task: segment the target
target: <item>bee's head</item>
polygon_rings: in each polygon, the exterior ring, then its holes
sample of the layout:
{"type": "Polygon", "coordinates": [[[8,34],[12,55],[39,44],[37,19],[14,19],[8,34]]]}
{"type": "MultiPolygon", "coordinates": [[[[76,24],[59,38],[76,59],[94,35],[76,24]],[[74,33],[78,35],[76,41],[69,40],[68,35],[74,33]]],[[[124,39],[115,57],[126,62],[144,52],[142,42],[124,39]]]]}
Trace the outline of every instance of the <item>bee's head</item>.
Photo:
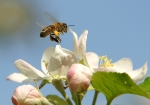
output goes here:
{"type": "Polygon", "coordinates": [[[67,27],[67,24],[65,23],[62,24],[64,25],[62,26],[67,27]]]}
{"type": "Polygon", "coordinates": [[[66,34],[67,31],[67,27],[68,27],[66,23],[63,23],[63,25],[64,29],[63,29],[66,34]]]}
{"type": "Polygon", "coordinates": [[[66,23],[62,23],[64,28],[63,29],[64,32],[67,33],[67,28],[70,26],[75,26],[73,25],[68,25],[68,27],[66,23]]]}

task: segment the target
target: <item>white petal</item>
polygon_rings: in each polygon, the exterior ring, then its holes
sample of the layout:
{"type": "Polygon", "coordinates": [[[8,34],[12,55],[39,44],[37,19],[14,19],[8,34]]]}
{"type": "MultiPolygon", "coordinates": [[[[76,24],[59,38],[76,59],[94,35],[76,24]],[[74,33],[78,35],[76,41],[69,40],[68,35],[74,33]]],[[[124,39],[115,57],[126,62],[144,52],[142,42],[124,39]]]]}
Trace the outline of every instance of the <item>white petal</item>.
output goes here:
{"type": "Polygon", "coordinates": [[[113,62],[114,66],[112,67],[108,67],[116,70],[117,70],[117,72],[123,73],[124,72],[128,72],[133,70],[132,61],[128,58],[122,58],[122,59],[114,63],[113,62]]]}
{"type": "Polygon", "coordinates": [[[61,68],[60,68],[56,70],[51,72],[52,74],[56,74],[60,76],[61,77],[62,77],[66,76],[68,72],[70,67],[68,66],[66,66],[62,65],[61,68]]]}
{"type": "Polygon", "coordinates": [[[99,56],[93,52],[89,52],[87,53],[86,54],[86,55],[88,62],[90,66],[90,67],[94,68],[98,68],[99,66],[99,56]]]}
{"type": "Polygon", "coordinates": [[[78,56],[78,37],[76,33],[70,28],[68,28],[72,34],[74,39],[73,50],[73,52],[76,53],[74,54],[78,56]]]}
{"type": "Polygon", "coordinates": [[[62,68],[65,68],[66,69],[65,72],[68,72],[69,69],[68,69],[73,63],[77,63],[78,61],[78,60],[75,54],[72,52],[66,49],[60,47],[62,46],[58,45],[57,45],[54,53],[52,57],[51,55],[51,57],[48,67],[49,72],[57,72],[58,76],[60,74],[65,74],[67,73],[62,73],[62,68]]]}
{"type": "Polygon", "coordinates": [[[20,73],[14,73],[10,75],[5,79],[8,80],[21,83],[24,82],[32,81],[33,80],[29,78],[20,73]]]}
{"type": "Polygon", "coordinates": [[[44,52],[42,56],[41,63],[41,67],[44,73],[47,74],[48,72],[48,70],[46,68],[46,63],[48,63],[51,57],[54,53],[55,49],[54,47],[50,47],[48,48],[44,51],[44,52]]]}
{"type": "Polygon", "coordinates": [[[88,31],[86,29],[80,37],[78,43],[78,49],[79,51],[78,52],[81,59],[84,59],[82,57],[82,55],[83,57],[86,52],[86,44],[88,31]]]}
{"type": "Polygon", "coordinates": [[[86,56],[86,54],[82,54],[82,59],[84,60],[84,64],[88,67],[89,67],[92,72],[94,72],[94,71],[90,64],[89,64],[88,60],[86,56]]]}
{"type": "Polygon", "coordinates": [[[45,77],[45,76],[42,72],[38,70],[34,67],[28,63],[23,60],[19,59],[20,60],[15,61],[15,63],[14,63],[16,68],[24,75],[30,78],[35,80],[39,80],[45,77]]]}
{"type": "Polygon", "coordinates": [[[147,61],[142,67],[136,70],[131,71],[126,73],[130,74],[129,75],[133,80],[133,81],[137,82],[142,80],[142,78],[143,80],[146,74],[148,69],[147,65],[147,61]]]}

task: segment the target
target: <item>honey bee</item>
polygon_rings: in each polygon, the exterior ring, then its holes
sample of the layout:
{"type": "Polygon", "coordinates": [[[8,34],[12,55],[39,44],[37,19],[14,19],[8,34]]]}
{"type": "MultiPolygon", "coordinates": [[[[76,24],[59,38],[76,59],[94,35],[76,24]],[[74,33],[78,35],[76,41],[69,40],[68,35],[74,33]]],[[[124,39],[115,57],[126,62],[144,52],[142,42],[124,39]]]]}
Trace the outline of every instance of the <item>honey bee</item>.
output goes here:
{"type": "Polygon", "coordinates": [[[53,41],[58,42],[56,43],[61,43],[61,39],[59,37],[60,34],[67,33],[67,29],[68,27],[66,23],[63,23],[57,22],[52,25],[50,25],[46,27],[43,29],[42,30],[40,33],[40,37],[45,37],[49,35],[50,35],[50,40],[53,41]]]}
{"type": "MultiPolygon", "coordinates": [[[[45,37],[49,35],[50,35],[50,40],[53,41],[58,42],[56,43],[61,43],[61,40],[59,36],[61,34],[67,33],[68,28],[69,26],[73,26],[75,25],[70,25],[66,26],[68,25],[65,23],[58,22],[52,17],[49,18],[51,22],[52,21],[55,23],[53,24],[43,28],[40,33],[40,37],[44,38],[45,37]]],[[[39,25],[38,22],[37,24],[39,25]]]]}

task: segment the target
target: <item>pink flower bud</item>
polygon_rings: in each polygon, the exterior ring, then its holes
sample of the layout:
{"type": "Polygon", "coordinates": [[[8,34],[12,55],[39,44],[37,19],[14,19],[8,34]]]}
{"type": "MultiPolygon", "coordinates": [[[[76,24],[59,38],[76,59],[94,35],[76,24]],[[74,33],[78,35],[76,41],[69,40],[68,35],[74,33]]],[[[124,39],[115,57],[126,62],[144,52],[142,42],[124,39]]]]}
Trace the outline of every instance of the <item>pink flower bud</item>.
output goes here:
{"type": "Polygon", "coordinates": [[[20,86],[17,88],[16,89],[14,92],[14,93],[11,99],[12,99],[12,103],[15,105],[40,105],[38,104],[43,105],[49,105],[49,103],[47,99],[40,94],[36,88],[31,85],[22,85],[24,86],[20,86]],[[44,103],[46,104],[43,104],[44,103]]]}
{"type": "Polygon", "coordinates": [[[73,64],[70,68],[70,69],[67,75],[68,85],[72,93],[73,92],[81,92],[87,90],[87,89],[89,86],[91,78],[93,74],[91,70],[87,67],[81,64],[73,64]]]}

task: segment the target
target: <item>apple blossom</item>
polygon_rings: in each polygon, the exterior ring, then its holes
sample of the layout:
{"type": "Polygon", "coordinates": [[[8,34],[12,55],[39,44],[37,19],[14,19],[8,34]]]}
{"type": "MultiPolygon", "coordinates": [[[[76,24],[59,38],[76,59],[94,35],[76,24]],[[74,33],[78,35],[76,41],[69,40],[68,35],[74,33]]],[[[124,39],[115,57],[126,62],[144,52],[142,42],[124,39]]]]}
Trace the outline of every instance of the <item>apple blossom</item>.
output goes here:
{"type": "Polygon", "coordinates": [[[50,105],[50,104],[46,98],[41,95],[43,94],[39,93],[39,92],[36,88],[31,85],[23,85],[21,86],[20,86],[16,88],[13,95],[11,99],[12,99],[12,103],[15,105],[50,105]]]}
{"type": "Polygon", "coordinates": [[[43,54],[41,61],[41,64],[42,70],[48,73],[54,77],[60,76],[61,77],[66,77],[68,71],[71,65],[75,63],[78,63],[78,60],[74,53],[68,50],[63,48],[59,45],[56,45],[56,48],[52,48],[52,47],[46,49],[43,54]]]}
{"type": "Polygon", "coordinates": [[[87,90],[87,89],[89,86],[91,79],[91,78],[93,74],[91,70],[87,67],[81,64],[73,64],[70,68],[70,70],[69,70],[67,75],[68,85],[72,93],[73,92],[81,92],[87,90]]]}
{"type": "MultiPolygon", "coordinates": [[[[54,77],[60,76],[59,77],[61,78],[65,78],[67,73],[68,73],[68,70],[72,68],[69,67],[74,64],[80,62],[77,60],[83,60],[85,65],[89,67],[97,67],[95,66],[99,64],[95,64],[96,61],[100,59],[98,57],[95,53],[91,52],[90,52],[86,54],[86,43],[88,31],[86,29],[83,33],[79,38],[79,40],[76,33],[70,29],[70,30],[74,37],[74,47],[73,52],[63,48],[60,45],[56,45],[56,48],[52,48],[52,47],[46,49],[43,54],[41,62],[42,70],[46,72],[47,72],[54,77]],[[90,59],[90,57],[94,59],[89,60],[89,62],[88,63],[88,59],[90,59]],[[92,57],[97,56],[94,58],[92,57]],[[77,58],[79,57],[80,59],[77,58]],[[90,66],[89,64],[90,62],[90,66]]],[[[87,88],[90,82],[89,82],[87,86],[86,88],[87,88]]],[[[91,69],[91,73],[93,70],[91,69]]],[[[78,85],[77,83],[76,85],[78,85]]],[[[71,82],[70,83],[71,85],[71,82]]]]}
{"type": "Polygon", "coordinates": [[[50,74],[54,77],[59,76],[61,78],[65,78],[69,69],[72,64],[77,63],[82,59],[84,60],[84,64],[89,67],[89,65],[87,61],[86,54],[86,43],[88,31],[86,29],[79,38],[79,40],[76,33],[69,28],[69,29],[73,35],[74,41],[74,43],[73,52],[61,47],[60,45],[56,45],[56,48],[51,47],[47,48],[44,52],[41,60],[41,65],[42,69],[46,74],[46,72],[50,74]],[[80,59],[77,58],[80,57],[80,59]]]}
{"type": "MultiPolygon", "coordinates": [[[[147,61],[141,68],[134,70],[133,69],[132,61],[128,58],[123,58],[118,61],[114,63],[113,62],[112,64],[110,59],[109,61],[107,57],[104,57],[105,60],[103,64],[100,64],[100,67],[94,70],[97,71],[101,71],[114,72],[123,73],[127,73],[131,78],[134,82],[138,82],[142,80],[142,78],[143,80],[146,74],[148,69],[147,65],[147,61]]],[[[103,60],[102,58],[101,60],[103,60]]]]}

